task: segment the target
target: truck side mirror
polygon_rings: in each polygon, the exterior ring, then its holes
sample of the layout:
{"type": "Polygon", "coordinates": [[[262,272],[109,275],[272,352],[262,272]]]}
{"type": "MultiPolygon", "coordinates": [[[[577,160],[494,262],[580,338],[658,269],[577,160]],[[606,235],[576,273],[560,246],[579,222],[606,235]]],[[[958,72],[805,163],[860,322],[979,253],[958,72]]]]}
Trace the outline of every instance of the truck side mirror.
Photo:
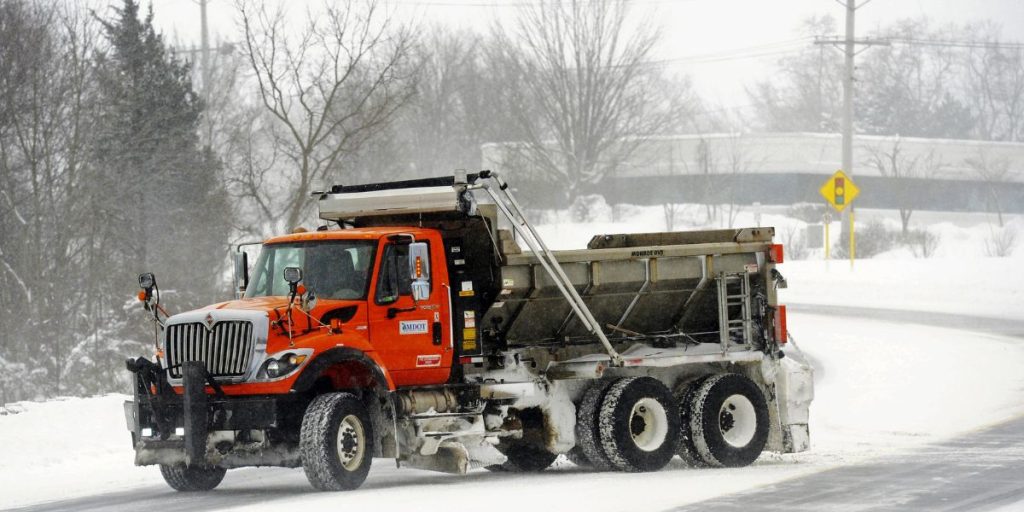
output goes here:
{"type": "Polygon", "coordinates": [[[234,279],[236,296],[239,297],[244,293],[247,287],[249,279],[248,268],[248,256],[246,252],[242,251],[238,251],[233,254],[234,266],[234,279]]]}
{"type": "Polygon", "coordinates": [[[409,245],[408,257],[412,296],[415,301],[419,301],[428,299],[430,294],[430,271],[429,248],[428,244],[423,242],[414,242],[409,245]]]}

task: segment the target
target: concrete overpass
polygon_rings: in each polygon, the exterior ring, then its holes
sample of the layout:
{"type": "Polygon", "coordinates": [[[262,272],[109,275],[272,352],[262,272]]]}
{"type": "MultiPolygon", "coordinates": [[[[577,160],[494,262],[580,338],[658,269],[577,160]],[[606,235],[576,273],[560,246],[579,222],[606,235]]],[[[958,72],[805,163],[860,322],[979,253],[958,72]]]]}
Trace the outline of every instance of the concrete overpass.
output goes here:
{"type": "MultiPolygon", "coordinates": [[[[817,189],[841,164],[841,135],[829,133],[783,133],[737,134],[714,134],[655,137],[642,142],[630,160],[615,167],[601,182],[588,186],[588,191],[602,194],[611,203],[657,204],[671,201],[681,203],[787,204],[822,201],[817,189]]],[[[889,208],[908,207],[917,210],[956,211],[994,211],[996,200],[1004,212],[1024,213],[1024,143],[1014,143],[964,140],[859,136],[855,137],[853,178],[862,191],[856,205],[867,208],[889,208]],[[879,168],[879,161],[888,171],[894,159],[903,170],[915,168],[910,177],[895,179],[879,168]]],[[[510,175],[522,174],[526,183],[540,182],[537,171],[517,163],[509,144],[497,143],[483,145],[483,168],[500,169],[510,175]]],[[[531,202],[538,207],[557,207],[563,202],[556,187],[525,187],[531,202]]]]}

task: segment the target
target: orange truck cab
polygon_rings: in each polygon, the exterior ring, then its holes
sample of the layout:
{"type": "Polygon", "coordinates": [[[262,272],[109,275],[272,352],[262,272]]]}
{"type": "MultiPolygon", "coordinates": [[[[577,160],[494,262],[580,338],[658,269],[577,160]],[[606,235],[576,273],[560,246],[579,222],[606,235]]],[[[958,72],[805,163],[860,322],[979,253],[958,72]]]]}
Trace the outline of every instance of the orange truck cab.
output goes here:
{"type": "Polygon", "coordinates": [[[796,452],[808,449],[807,409],[813,395],[810,366],[787,340],[785,307],[777,304],[775,290],[786,285],[775,266],[782,263],[782,247],[772,243],[773,228],[595,236],[586,250],[552,252],[529,224],[506,182],[487,170],[477,174],[333,188],[315,195],[325,227],[267,239],[252,266],[242,250],[235,255],[236,299],[168,317],[154,275],[140,275],[141,300],[159,327],[155,361],[140,357],[126,361],[134,380],[134,397],[123,405],[138,465],[158,465],[167,484],[180,491],[215,489],[230,468],[253,466],[302,467],[312,486],[320,490],[348,490],[362,485],[374,457],[394,459],[398,465],[463,474],[474,468],[539,472],[563,453],[579,465],[605,470],[652,471],[664,467],[675,454],[702,467],[748,465],[765,450],[796,452]],[[514,232],[498,228],[499,212],[514,232]]]}
{"type": "MultiPolygon", "coordinates": [[[[451,380],[454,350],[451,322],[451,285],[447,268],[444,242],[437,230],[409,227],[386,227],[312,232],[275,237],[265,242],[262,253],[254,267],[254,277],[242,299],[211,306],[210,311],[255,308],[271,314],[273,328],[268,336],[266,351],[271,354],[302,351],[312,363],[328,350],[342,347],[360,352],[376,364],[389,391],[401,387],[445,384],[451,380]],[[290,330],[286,313],[289,287],[281,276],[285,267],[302,268],[306,307],[293,310],[290,330]],[[406,270],[409,266],[409,248],[412,243],[424,244],[428,250],[419,263],[428,291],[425,297],[414,300],[411,288],[412,282],[406,270]]],[[[301,372],[295,372],[262,385],[244,384],[222,386],[226,394],[289,393],[301,372]]],[[[357,377],[337,370],[328,375],[336,385],[357,377]]]]}

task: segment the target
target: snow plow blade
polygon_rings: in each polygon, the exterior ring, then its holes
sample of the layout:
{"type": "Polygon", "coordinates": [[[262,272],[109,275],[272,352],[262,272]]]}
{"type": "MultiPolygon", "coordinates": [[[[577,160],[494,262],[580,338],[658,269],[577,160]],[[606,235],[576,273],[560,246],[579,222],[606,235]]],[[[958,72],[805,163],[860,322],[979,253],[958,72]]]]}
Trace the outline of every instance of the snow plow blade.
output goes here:
{"type": "Polygon", "coordinates": [[[183,363],[182,367],[184,391],[183,397],[184,413],[184,437],[185,459],[186,465],[198,464],[202,465],[206,463],[206,449],[208,433],[208,402],[205,390],[208,372],[202,362],[191,361],[183,363]]]}

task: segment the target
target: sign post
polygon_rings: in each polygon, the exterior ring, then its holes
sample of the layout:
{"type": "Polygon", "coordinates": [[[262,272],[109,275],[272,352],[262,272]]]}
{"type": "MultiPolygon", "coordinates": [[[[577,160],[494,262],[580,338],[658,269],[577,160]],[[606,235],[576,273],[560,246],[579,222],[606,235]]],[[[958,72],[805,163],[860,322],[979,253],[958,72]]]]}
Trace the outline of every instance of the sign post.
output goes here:
{"type": "Polygon", "coordinates": [[[830,226],[832,218],[832,215],[830,211],[826,210],[823,216],[824,236],[824,254],[826,262],[830,260],[830,249],[831,245],[830,240],[830,226]]]}
{"type": "MultiPolygon", "coordinates": [[[[819,190],[820,194],[840,213],[859,195],[859,189],[849,177],[845,175],[842,170],[837,170],[822,186],[819,190]]],[[[851,208],[850,215],[850,227],[849,252],[852,269],[855,257],[855,243],[854,214],[851,208]]],[[[826,260],[828,257],[828,223],[826,223],[826,260]]]]}

